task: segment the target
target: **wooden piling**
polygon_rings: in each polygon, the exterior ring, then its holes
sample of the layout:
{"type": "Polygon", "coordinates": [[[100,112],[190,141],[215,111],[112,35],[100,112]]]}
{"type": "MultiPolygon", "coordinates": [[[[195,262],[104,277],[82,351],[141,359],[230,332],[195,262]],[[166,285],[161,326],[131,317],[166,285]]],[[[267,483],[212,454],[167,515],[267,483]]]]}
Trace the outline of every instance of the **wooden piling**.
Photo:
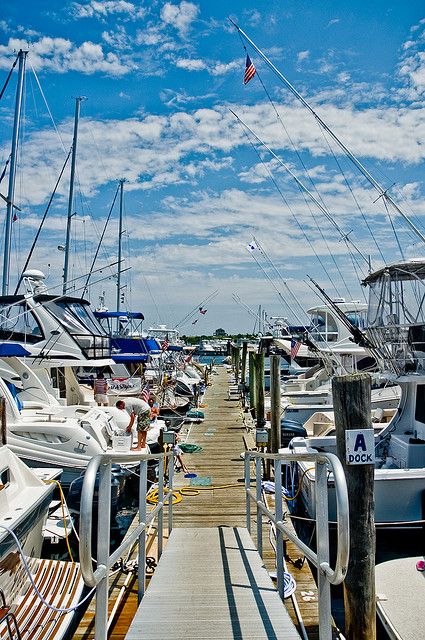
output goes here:
{"type": "Polygon", "coordinates": [[[270,450],[273,453],[277,453],[281,445],[281,394],[280,375],[281,359],[279,355],[270,355],[270,387],[271,409],[270,450]]]}
{"type": "Polygon", "coordinates": [[[241,383],[245,384],[246,378],[246,373],[247,351],[248,343],[245,339],[242,344],[242,348],[241,369],[241,377],[240,379],[241,383]]]}
{"type": "Polygon", "coordinates": [[[264,353],[257,353],[254,360],[256,372],[255,376],[256,396],[256,428],[263,428],[265,421],[265,416],[264,397],[265,393],[264,384],[264,353]]]}
{"type": "Polygon", "coordinates": [[[235,368],[235,379],[237,383],[239,382],[240,378],[240,350],[239,346],[235,345],[234,349],[235,359],[234,370],[235,368]]]}
{"type": "Polygon", "coordinates": [[[376,638],[375,561],[375,553],[376,539],[374,517],[374,465],[346,465],[346,456],[345,431],[353,429],[364,429],[371,428],[371,380],[369,374],[355,374],[348,376],[335,376],[332,381],[337,447],[337,452],[345,471],[348,489],[350,522],[350,557],[347,574],[344,585],[345,621],[345,636],[347,640],[372,640],[376,638]]]}
{"type": "Polygon", "coordinates": [[[256,385],[255,378],[256,374],[255,365],[255,355],[253,352],[249,352],[249,405],[250,409],[255,411],[256,403],[256,385]]]}

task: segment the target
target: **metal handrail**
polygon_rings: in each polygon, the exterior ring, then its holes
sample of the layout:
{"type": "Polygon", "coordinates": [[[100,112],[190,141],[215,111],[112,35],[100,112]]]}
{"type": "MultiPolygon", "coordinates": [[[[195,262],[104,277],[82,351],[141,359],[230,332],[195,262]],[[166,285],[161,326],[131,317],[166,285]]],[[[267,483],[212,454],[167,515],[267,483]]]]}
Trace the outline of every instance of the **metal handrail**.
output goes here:
{"type": "Polygon", "coordinates": [[[277,585],[280,596],[284,598],[284,567],[283,534],[287,536],[318,569],[319,631],[319,637],[324,640],[332,638],[332,628],[330,584],[337,585],[343,581],[347,572],[349,557],[349,515],[348,494],[344,470],[338,457],[334,454],[321,452],[311,449],[307,452],[299,453],[288,449],[285,453],[272,454],[255,451],[245,451],[246,522],[248,530],[251,531],[251,514],[250,499],[256,503],[257,511],[257,543],[258,551],[262,556],[262,515],[266,515],[276,528],[277,585]],[[316,529],[317,553],[302,541],[298,537],[284,522],[282,500],[276,498],[282,495],[282,464],[291,462],[311,462],[315,464],[316,487],[315,491],[316,509],[316,529]],[[329,565],[329,527],[328,504],[328,468],[333,472],[337,512],[337,549],[334,569],[329,565]],[[275,492],[275,510],[274,514],[265,506],[262,497],[261,470],[261,460],[274,460],[275,492]],[[250,465],[251,460],[255,460],[256,480],[256,491],[251,491],[250,465]]]}
{"type": "Polygon", "coordinates": [[[90,460],[84,476],[80,505],[80,531],[79,554],[81,573],[86,585],[96,590],[95,640],[106,640],[108,625],[109,571],[114,564],[135,541],[139,541],[138,558],[138,591],[139,603],[145,593],[146,531],[149,524],[157,517],[158,521],[157,531],[158,539],[158,560],[162,554],[163,540],[163,515],[164,505],[168,506],[168,532],[172,530],[172,501],[174,458],[174,452],[170,451],[157,454],[132,453],[106,453],[95,456],[90,460]],[[111,483],[113,462],[122,464],[139,462],[140,466],[139,495],[139,524],[122,542],[114,552],[110,552],[111,483]],[[147,488],[147,465],[150,460],[159,460],[158,497],[157,505],[148,513],[146,504],[147,488]],[[94,571],[92,555],[93,500],[96,478],[99,473],[97,556],[97,567],[94,571]],[[168,492],[164,499],[164,464],[168,459],[168,492]]]}

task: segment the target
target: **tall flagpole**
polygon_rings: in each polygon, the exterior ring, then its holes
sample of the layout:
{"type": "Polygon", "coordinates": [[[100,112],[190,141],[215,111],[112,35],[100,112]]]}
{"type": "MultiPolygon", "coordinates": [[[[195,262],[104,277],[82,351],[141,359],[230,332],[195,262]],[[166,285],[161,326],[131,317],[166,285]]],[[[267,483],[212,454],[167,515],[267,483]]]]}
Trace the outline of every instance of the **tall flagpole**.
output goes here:
{"type": "Polygon", "coordinates": [[[237,30],[255,50],[287,87],[291,92],[315,118],[326,131],[330,134],[333,139],[374,188],[378,191],[379,195],[378,197],[382,197],[393,206],[395,210],[399,213],[415,234],[425,243],[425,237],[422,233],[402,210],[388,193],[373,177],[364,166],[336,135],[314,110],[311,106],[280,71],[274,65],[241,28],[229,17],[229,21],[234,25],[237,30]]]}
{"type": "Polygon", "coordinates": [[[5,233],[2,288],[2,295],[8,295],[10,273],[10,263],[11,239],[13,216],[16,172],[16,165],[19,137],[24,76],[25,72],[25,64],[28,51],[21,49],[18,54],[19,61],[18,76],[18,80],[16,92],[14,123],[9,173],[5,233]]]}
{"type": "Polygon", "coordinates": [[[74,124],[71,164],[71,169],[69,191],[66,236],[64,258],[63,281],[63,294],[67,294],[69,269],[69,259],[71,235],[73,200],[75,176],[75,172],[77,148],[78,130],[81,102],[87,98],[81,96],[76,98],[74,124]]]}

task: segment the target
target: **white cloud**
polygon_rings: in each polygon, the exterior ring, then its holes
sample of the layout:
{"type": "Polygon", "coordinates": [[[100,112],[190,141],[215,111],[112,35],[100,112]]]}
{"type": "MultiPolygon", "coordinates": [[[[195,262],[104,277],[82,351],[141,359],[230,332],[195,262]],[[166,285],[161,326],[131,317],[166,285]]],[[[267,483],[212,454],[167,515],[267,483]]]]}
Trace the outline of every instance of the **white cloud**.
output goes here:
{"type": "Polygon", "coordinates": [[[215,62],[208,62],[204,60],[191,58],[188,59],[184,58],[180,58],[175,61],[175,66],[191,71],[201,71],[206,70],[210,75],[217,76],[222,76],[236,69],[241,69],[242,65],[241,61],[233,61],[229,63],[215,62]]]}
{"type": "Polygon", "coordinates": [[[406,84],[404,93],[410,100],[414,100],[423,96],[425,89],[425,55],[424,51],[425,39],[425,31],[422,20],[417,26],[410,31],[415,34],[415,39],[411,39],[405,42],[403,46],[404,53],[399,68],[400,75],[406,84]]]}
{"type": "Polygon", "coordinates": [[[199,59],[178,59],[175,63],[177,67],[185,69],[189,71],[198,71],[206,69],[206,64],[203,60],[199,59]]]}
{"type": "Polygon", "coordinates": [[[340,20],[339,18],[334,18],[336,19],[332,19],[328,22],[327,27],[329,27],[335,24],[337,24],[341,21],[340,20]]]}
{"type": "Polygon", "coordinates": [[[185,0],[182,0],[179,5],[175,5],[167,1],[161,9],[161,18],[163,22],[175,28],[181,37],[186,37],[193,21],[197,18],[199,11],[199,6],[185,0]]]}
{"type": "Polygon", "coordinates": [[[311,53],[307,50],[303,50],[305,51],[300,51],[297,56],[297,59],[298,63],[299,63],[309,58],[310,54],[311,53]]]}
{"type": "Polygon", "coordinates": [[[120,14],[134,20],[143,17],[146,11],[143,7],[139,7],[133,3],[125,0],[89,0],[91,1],[85,4],[77,3],[73,3],[72,8],[74,17],[79,18],[89,18],[93,17],[100,18],[105,18],[110,15],[115,15],[120,14]]]}
{"type": "MultiPolygon", "coordinates": [[[[62,38],[53,38],[45,36],[32,43],[29,48],[29,61],[36,70],[46,70],[58,73],[64,73],[68,71],[76,71],[87,74],[99,72],[114,76],[122,76],[134,68],[134,63],[127,59],[121,59],[114,53],[110,52],[104,53],[102,45],[87,41],[78,46],[69,40],[62,38]]],[[[28,43],[24,40],[10,38],[7,45],[0,45],[0,68],[9,68],[11,51],[28,48],[28,43]]]]}

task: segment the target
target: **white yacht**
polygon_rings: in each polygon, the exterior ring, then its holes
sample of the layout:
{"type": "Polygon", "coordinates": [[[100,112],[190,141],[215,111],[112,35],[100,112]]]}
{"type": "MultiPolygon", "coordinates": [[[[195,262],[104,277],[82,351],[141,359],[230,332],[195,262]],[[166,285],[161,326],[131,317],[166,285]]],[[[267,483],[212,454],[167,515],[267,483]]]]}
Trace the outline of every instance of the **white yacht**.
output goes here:
{"type": "MultiPolygon", "coordinates": [[[[369,287],[369,303],[365,335],[371,345],[384,377],[401,388],[401,398],[399,408],[390,421],[375,436],[375,522],[414,523],[424,519],[423,499],[425,488],[425,276],[425,260],[411,260],[387,266],[369,275],[363,284],[369,287]]],[[[336,438],[327,436],[293,440],[291,444],[298,451],[311,447],[321,450],[336,452],[336,438]]],[[[302,474],[302,496],[309,513],[314,514],[313,500],[315,479],[314,473],[300,462],[302,474]]],[[[330,519],[335,520],[335,502],[330,499],[330,519]]]]}

